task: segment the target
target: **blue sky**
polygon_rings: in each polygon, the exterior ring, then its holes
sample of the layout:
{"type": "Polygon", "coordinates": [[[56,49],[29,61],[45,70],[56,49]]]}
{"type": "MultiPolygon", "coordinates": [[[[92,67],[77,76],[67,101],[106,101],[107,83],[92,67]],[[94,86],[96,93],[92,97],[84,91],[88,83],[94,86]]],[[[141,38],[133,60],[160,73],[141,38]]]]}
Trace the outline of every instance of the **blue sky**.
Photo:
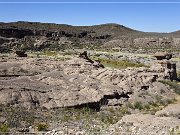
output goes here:
{"type": "MultiPolygon", "coordinates": [[[[82,3],[77,4],[71,3],[72,4],[65,3],[67,4],[57,3],[41,3],[37,4],[33,3],[28,4],[22,3],[21,4],[17,3],[0,3],[0,22],[28,21],[39,22],[46,22],[63,24],[78,25],[91,25],[109,23],[117,23],[138,30],[152,32],[170,32],[180,30],[180,6],[180,1],[174,0],[173,2],[179,2],[179,3],[128,3],[124,4],[120,3],[113,3],[109,4],[105,3],[94,3],[88,4],[82,3]]],[[[66,0],[53,0],[54,2],[58,1],[59,2],[93,2],[91,1],[100,2],[112,2],[109,0],[66,0]]],[[[37,0],[0,0],[0,2],[37,2],[37,0]]],[[[145,1],[141,0],[124,0],[125,2],[129,1],[130,2],[153,2],[153,0],[145,1]]],[[[172,2],[167,0],[154,0],[156,2],[172,2]]],[[[52,2],[49,0],[38,0],[38,2],[52,2]]],[[[115,2],[121,2],[123,1],[117,0],[112,0],[115,2]]]]}

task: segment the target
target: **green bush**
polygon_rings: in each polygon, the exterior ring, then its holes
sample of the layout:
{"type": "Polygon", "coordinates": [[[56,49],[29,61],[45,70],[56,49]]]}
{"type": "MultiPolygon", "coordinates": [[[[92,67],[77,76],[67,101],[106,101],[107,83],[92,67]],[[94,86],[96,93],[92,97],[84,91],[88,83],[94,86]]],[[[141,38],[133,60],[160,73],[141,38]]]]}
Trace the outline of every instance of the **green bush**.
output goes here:
{"type": "Polygon", "coordinates": [[[135,101],[134,108],[137,109],[142,110],[143,108],[142,102],[138,101],[136,103],[135,101]]]}
{"type": "Polygon", "coordinates": [[[151,101],[147,103],[143,103],[139,101],[138,101],[134,103],[128,103],[126,106],[126,107],[134,110],[135,109],[137,109],[144,112],[145,113],[149,113],[149,112],[153,114],[158,111],[160,110],[169,104],[171,104],[177,101],[175,100],[177,99],[162,99],[162,97],[160,97],[156,96],[156,100],[155,101],[151,101]]]}
{"type": "Polygon", "coordinates": [[[144,109],[148,110],[152,109],[151,108],[150,104],[145,104],[144,107],[144,109]]]}
{"type": "Polygon", "coordinates": [[[121,114],[125,115],[126,114],[131,114],[131,112],[127,109],[129,108],[124,108],[126,107],[120,109],[121,114]]]}
{"type": "Polygon", "coordinates": [[[52,56],[57,56],[58,52],[54,51],[52,51],[44,50],[46,51],[36,52],[37,57],[41,56],[39,55],[52,56]]]}
{"type": "Polygon", "coordinates": [[[8,132],[9,130],[9,126],[7,124],[3,124],[1,125],[0,126],[0,132],[8,132]]]}
{"type": "Polygon", "coordinates": [[[40,131],[46,131],[48,129],[48,125],[45,123],[39,123],[37,126],[37,130],[40,131]]]}
{"type": "Polygon", "coordinates": [[[110,116],[106,115],[101,115],[100,118],[101,121],[106,124],[114,124],[118,122],[119,118],[115,116],[111,115],[110,116]]]}
{"type": "Polygon", "coordinates": [[[141,63],[137,63],[128,61],[116,60],[101,58],[93,58],[96,60],[100,61],[104,66],[114,68],[121,68],[119,69],[130,67],[149,67],[141,63]]]}

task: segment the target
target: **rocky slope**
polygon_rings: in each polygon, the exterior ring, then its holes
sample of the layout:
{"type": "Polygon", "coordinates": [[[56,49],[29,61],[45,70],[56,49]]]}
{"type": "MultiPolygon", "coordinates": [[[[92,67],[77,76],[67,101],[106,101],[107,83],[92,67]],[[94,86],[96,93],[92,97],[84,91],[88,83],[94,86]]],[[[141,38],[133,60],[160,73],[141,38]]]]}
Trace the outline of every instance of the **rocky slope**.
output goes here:
{"type": "Polygon", "coordinates": [[[158,117],[153,115],[147,114],[130,114],[132,115],[127,115],[125,116],[118,122],[109,128],[109,129],[113,131],[110,131],[115,134],[117,133],[121,135],[126,134],[134,134],[151,135],[155,135],[160,134],[158,135],[169,134],[178,134],[180,129],[179,127],[180,125],[180,120],[176,118],[172,117],[158,117]]]}
{"type": "Polygon", "coordinates": [[[0,131],[5,131],[7,124],[10,127],[9,134],[15,134],[25,132],[31,134],[76,134],[120,134],[166,134],[179,132],[180,128],[179,113],[179,104],[173,104],[176,100],[174,99],[177,95],[171,87],[163,82],[172,78],[173,74],[170,61],[165,60],[159,61],[154,60],[154,62],[150,68],[143,67],[137,68],[114,69],[103,67],[98,61],[94,61],[82,54],[79,57],[74,55],[68,60],[58,58],[58,56],[54,57],[28,55],[28,57],[16,57],[12,54],[7,56],[3,55],[0,58],[0,111],[2,115],[0,118],[0,131]],[[46,130],[42,132],[36,129],[37,125],[40,129],[45,128],[46,130]]]}
{"type": "Polygon", "coordinates": [[[128,47],[135,48],[174,48],[176,49],[180,47],[180,36],[179,32],[169,33],[148,33],[134,30],[121,25],[115,24],[107,24],[91,26],[74,26],[58,24],[41,23],[29,22],[16,22],[14,23],[0,23],[0,40],[1,52],[7,51],[9,49],[15,48],[19,48],[27,50],[44,50],[42,49],[58,50],[70,48],[81,48],[85,47],[92,48],[98,48],[102,46],[107,49],[112,48],[118,47],[125,48],[130,48],[128,47]]]}

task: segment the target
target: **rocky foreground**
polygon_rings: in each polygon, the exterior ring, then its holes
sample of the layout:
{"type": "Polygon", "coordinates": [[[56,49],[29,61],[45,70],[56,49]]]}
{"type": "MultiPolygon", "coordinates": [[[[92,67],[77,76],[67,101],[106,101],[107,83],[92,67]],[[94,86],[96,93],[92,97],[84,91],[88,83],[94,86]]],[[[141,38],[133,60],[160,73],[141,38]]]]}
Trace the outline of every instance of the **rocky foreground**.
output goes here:
{"type": "MultiPolygon", "coordinates": [[[[17,57],[0,57],[0,104],[7,106],[21,106],[26,108],[29,110],[34,109],[47,110],[51,110],[59,108],[80,108],[87,107],[100,112],[103,108],[124,106],[128,103],[134,104],[138,102],[145,104],[155,102],[159,99],[163,102],[174,100],[177,95],[172,88],[162,82],[164,79],[169,80],[173,78],[172,69],[165,66],[168,61],[156,62],[149,68],[142,67],[140,68],[113,69],[105,68],[99,63],[95,61],[82,57],[75,57],[66,61],[56,60],[52,58],[37,58],[29,57],[25,58],[17,57]]],[[[178,103],[174,108],[173,105],[167,107],[176,109],[174,111],[166,114],[166,112],[173,109],[166,109],[156,112],[156,115],[148,114],[141,114],[141,112],[134,111],[135,114],[127,115],[125,116],[118,122],[110,126],[105,130],[100,131],[101,133],[114,134],[130,134],[134,133],[145,134],[166,134],[175,130],[179,131],[180,123],[179,116],[180,112],[178,103]],[[175,115],[170,115],[175,113],[175,115]]],[[[51,126],[52,131],[50,131],[46,134],[60,133],[65,134],[61,126],[51,126]]],[[[79,130],[80,134],[89,134],[84,130],[79,130]]],[[[71,130],[73,134],[78,131],[71,130]]]]}
{"type": "Polygon", "coordinates": [[[7,105],[14,105],[19,104],[29,109],[34,108],[43,108],[50,109],[62,107],[85,106],[89,106],[93,108],[99,108],[103,105],[121,105],[124,101],[129,100],[136,100],[139,94],[146,92],[144,91],[151,93],[151,97],[146,95],[137,99],[142,100],[151,101],[156,95],[163,96],[168,99],[173,94],[172,90],[167,87],[163,84],[157,81],[164,78],[170,76],[170,74],[166,74],[163,70],[156,67],[154,69],[144,68],[131,68],[120,70],[112,70],[104,68],[99,68],[94,65],[90,62],[85,59],[81,58],[74,58],[70,60],[64,62],[51,60],[52,59],[30,58],[8,58],[8,60],[4,59],[1,60],[1,76],[0,84],[1,90],[1,94],[0,103],[7,105]]]}

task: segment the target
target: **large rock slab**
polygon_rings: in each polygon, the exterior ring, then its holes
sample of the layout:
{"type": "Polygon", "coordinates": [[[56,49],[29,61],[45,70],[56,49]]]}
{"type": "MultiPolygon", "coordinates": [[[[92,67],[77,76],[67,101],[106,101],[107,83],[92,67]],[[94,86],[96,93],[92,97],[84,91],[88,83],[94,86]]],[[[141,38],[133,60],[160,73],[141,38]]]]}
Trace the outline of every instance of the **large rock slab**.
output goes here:
{"type": "Polygon", "coordinates": [[[154,58],[155,56],[157,60],[161,60],[166,59],[168,60],[172,58],[172,54],[171,53],[163,52],[157,52],[154,54],[154,58]]]}
{"type": "Polygon", "coordinates": [[[82,107],[86,106],[94,108],[98,110],[101,106],[106,105],[120,105],[124,102],[128,100],[134,102],[138,100],[145,102],[149,102],[155,100],[156,96],[161,96],[168,99],[174,97],[173,90],[161,83],[157,81],[160,73],[153,69],[153,70],[146,68],[129,68],[121,70],[115,69],[100,68],[94,65],[88,60],[81,58],[74,58],[70,60],[66,61],[57,61],[53,59],[33,58],[10,58],[5,60],[0,64],[1,70],[0,74],[2,75],[0,78],[0,103],[7,105],[21,105],[29,109],[34,108],[43,108],[50,109],[64,107],[82,107]],[[149,94],[140,97],[143,93],[147,93],[149,94]],[[14,70],[9,70],[12,68],[14,70]],[[11,76],[16,75],[18,76],[11,76]]]}

